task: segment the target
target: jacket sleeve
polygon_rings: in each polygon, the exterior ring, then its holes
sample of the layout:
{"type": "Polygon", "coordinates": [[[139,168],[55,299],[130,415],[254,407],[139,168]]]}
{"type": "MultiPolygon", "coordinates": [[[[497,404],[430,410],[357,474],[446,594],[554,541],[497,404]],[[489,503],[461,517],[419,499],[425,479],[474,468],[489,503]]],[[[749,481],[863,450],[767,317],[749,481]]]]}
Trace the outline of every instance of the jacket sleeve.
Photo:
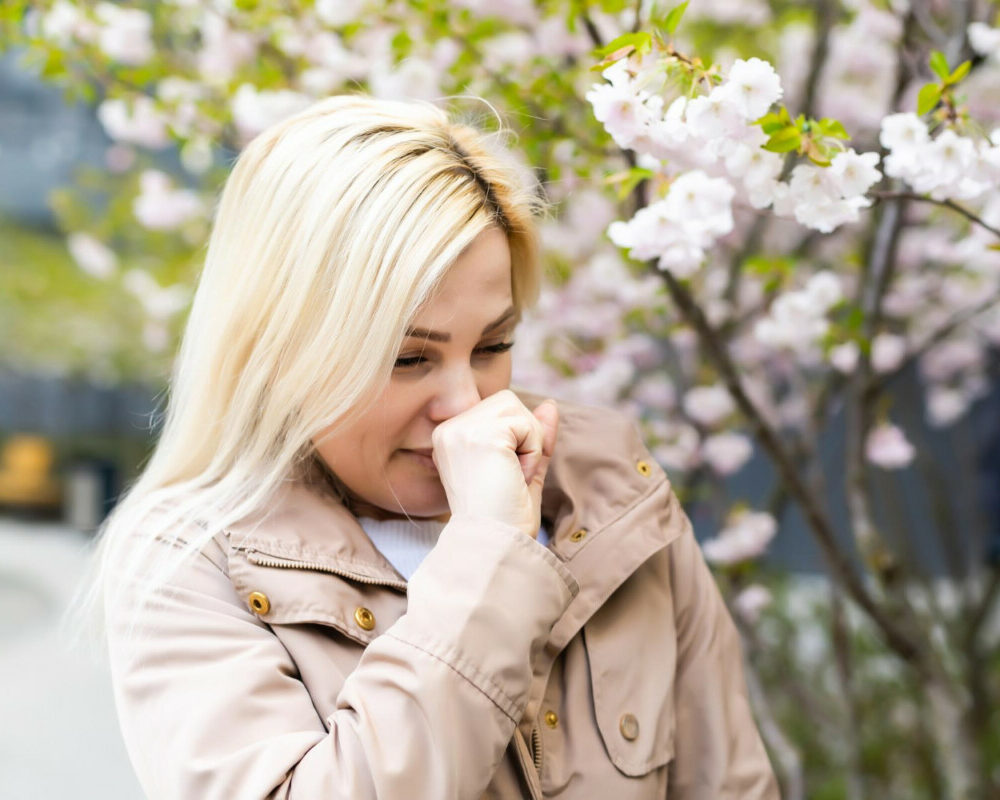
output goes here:
{"type": "Polygon", "coordinates": [[[693,534],[692,527],[675,494],[670,491],[670,520],[679,520],[683,529],[671,547],[678,652],[675,680],[676,735],[670,799],[675,800],[779,800],[778,785],[757,728],[748,700],[738,633],[693,534]]]}
{"type": "Polygon", "coordinates": [[[518,530],[483,519],[454,517],[409,583],[407,612],[367,647],[357,667],[343,681],[333,714],[323,724],[290,656],[276,636],[242,604],[225,573],[203,553],[193,559],[135,616],[121,606],[108,612],[108,632],[113,682],[124,739],[143,788],[153,800],[284,798],[326,800],[479,798],[496,770],[528,699],[532,661],[577,590],[576,582],[553,554],[518,530]],[[140,626],[130,632],[133,615],[140,626]]]}

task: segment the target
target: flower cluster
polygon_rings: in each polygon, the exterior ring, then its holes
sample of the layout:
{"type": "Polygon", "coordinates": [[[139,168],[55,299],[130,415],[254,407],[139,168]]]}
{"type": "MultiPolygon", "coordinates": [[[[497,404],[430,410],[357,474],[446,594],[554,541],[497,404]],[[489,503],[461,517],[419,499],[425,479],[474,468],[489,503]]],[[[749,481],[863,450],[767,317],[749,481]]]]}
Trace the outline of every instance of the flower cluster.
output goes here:
{"type": "Polygon", "coordinates": [[[776,349],[787,349],[800,354],[814,350],[816,342],[829,331],[828,312],[841,301],[843,295],[839,278],[832,272],[822,271],[813,275],[802,289],[784,292],[773,302],[768,315],[758,320],[754,328],[754,336],[761,343],[776,349]]]}
{"type": "Polygon", "coordinates": [[[881,124],[880,143],[890,151],[885,161],[885,174],[905,181],[919,194],[928,194],[936,200],[965,200],[976,199],[1000,186],[1000,129],[995,130],[988,140],[976,141],[949,128],[932,137],[926,123],[913,113],[897,113],[886,117],[881,124]]]}
{"type": "Polygon", "coordinates": [[[594,85],[587,95],[597,118],[620,147],[638,152],[663,178],[667,169],[675,171],[665,198],[639,211],[630,221],[613,223],[608,232],[611,240],[638,259],[656,259],[659,267],[687,279],[701,266],[707,249],[733,229],[732,203],[738,198],[758,210],[772,205],[777,215],[795,218],[800,224],[824,232],[857,220],[859,211],[871,203],[863,194],[880,179],[877,153],[838,152],[828,169],[811,165],[797,165],[787,183],[779,179],[784,159],[778,153],[765,149],[768,139],[758,122],[783,95],[780,78],[769,63],[758,58],[735,60],[725,79],[708,93],[688,99],[682,95],[665,107],[664,98],[654,89],[662,84],[663,65],[653,56],[619,59],[602,72],[608,82],[594,85]]]}

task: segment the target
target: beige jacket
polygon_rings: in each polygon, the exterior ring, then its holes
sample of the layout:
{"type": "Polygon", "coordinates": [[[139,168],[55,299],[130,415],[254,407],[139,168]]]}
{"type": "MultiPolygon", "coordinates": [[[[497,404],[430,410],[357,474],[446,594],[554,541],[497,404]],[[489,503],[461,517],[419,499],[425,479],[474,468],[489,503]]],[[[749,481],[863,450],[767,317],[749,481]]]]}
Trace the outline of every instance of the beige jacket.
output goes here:
{"type": "Polygon", "coordinates": [[[110,641],[114,686],[124,737],[140,781],[150,797],[195,800],[259,798],[343,799],[561,798],[707,800],[778,798],[777,785],[748,706],[737,634],[666,476],[645,451],[631,422],[609,411],[562,404],[559,436],[543,494],[543,515],[553,536],[548,549],[519,531],[483,518],[454,517],[408,584],[399,576],[343,506],[305,486],[291,486],[265,521],[228,530],[183,570],[142,619],[146,630],[134,656],[121,645],[128,612],[112,613],[110,641]]]}

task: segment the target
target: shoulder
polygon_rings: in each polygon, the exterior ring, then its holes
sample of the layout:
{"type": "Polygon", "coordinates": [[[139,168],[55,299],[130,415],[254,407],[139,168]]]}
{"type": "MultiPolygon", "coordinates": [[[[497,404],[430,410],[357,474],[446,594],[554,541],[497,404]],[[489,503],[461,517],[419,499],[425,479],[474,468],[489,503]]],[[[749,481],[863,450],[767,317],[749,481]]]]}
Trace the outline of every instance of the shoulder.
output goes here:
{"type": "MultiPolygon", "coordinates": [[[[559,407],[559,428],[556,451],[553,461],[554,466],[561,462],[568,468],[581,468],[588,464],[591,468],[603,466],[626,474],[638,471],[643,478],[665,478],[662,469],[657,465],[644,444],[636,422],[626,414],[618,410],[554,398],[559,407]]],[[[537,406],[547,396],[517,389],[516,394],[530,408],[537,406]]]]}
{"type": "MultiPolygon", "coordinates": [[[[559,409],[559,444],[593,452],[616,453],[624,457],[646,457],[648,454],[635,421],[622,411],[610,408],[555,398],[559,409]]],[[[529,408],[534,408],[548,396],[518,389],[514,391],[529,408]]]]}

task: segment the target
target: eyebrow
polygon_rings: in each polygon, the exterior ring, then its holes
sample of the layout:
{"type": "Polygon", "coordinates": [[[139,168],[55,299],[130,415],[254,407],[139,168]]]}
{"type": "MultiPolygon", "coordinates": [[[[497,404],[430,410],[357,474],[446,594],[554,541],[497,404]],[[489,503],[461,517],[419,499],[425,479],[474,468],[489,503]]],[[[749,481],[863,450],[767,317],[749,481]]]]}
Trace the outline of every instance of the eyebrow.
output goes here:
{"type": "MultiPolygon", "coordinates": [[[[406,329],[405,335],[408,337],[415,337],[437,342],[448,342],[452,339],[450,333],[419,328],[413,328],[411,327],[406,329]]],[[[485,335],[493,331],[517,316],[517,310],[514,306],[510,306],[495,320],[487,324],[482,331],[481,335],[485,335]]]]}

